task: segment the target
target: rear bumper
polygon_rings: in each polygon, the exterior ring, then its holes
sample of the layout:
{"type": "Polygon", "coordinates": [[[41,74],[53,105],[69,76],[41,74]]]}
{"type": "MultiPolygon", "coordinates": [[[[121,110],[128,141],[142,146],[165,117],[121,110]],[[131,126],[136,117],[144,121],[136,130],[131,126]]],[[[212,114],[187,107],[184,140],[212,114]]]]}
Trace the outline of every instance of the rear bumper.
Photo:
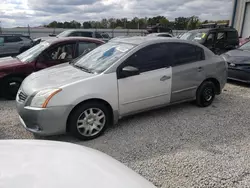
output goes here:
{"type": "Polygon", "coordinates": [[[40,108],[36,108],[25,106],[24,107],[21,103],[17,102],[17,110],[19,114],[19,117],[20,121],[25,128],[29,131],[38,135],[45,136],[53,135],[62,134],[66,132],[66,126],[68,117],[72,108],[71,106],[64,106],[45,108],[46,109],[40,108]]]}
{"type": "Polygon", "coordinates": [[[242,82],[249,83],[250,83],[250,70],[240,69],[232,68],[228,68],[228,79],[242,82]]]}

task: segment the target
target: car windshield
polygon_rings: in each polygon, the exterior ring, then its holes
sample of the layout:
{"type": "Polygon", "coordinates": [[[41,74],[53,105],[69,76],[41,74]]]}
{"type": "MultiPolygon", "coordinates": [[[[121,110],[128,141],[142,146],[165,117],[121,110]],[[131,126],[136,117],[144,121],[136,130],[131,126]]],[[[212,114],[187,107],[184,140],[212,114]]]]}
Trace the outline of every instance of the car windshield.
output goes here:
{"type": "Polygon", "coordinates": [[[180,38],[180,39],[193,41],[197,41],[199,42],[204,40],[207,33],[203,32],[186,32],[188,33],[184,33],[180,38]]]}
{"type": "Polygon", "coordinates": [[[64,31],[58,34],[57,37],[68,37],[71,32],[72,31],[66,30],[68,31],[64,31]]]}
{"type": "Polygon", "coordinates": [[[38,44],[33,47],[22,53],[17,56],[16,57],[21,61],[25,63],[27,63],[32,62],[39,54],[40,56],[40,53],[50,46],[50,42],[49,44],[47,41],[43,41],[45,42],[42,42],[38,44]]]}
{"type": "Polygon", "coordinates": [[[88,53],[70,64],[88,72],[96,73],[100,73],[104,71],[112,65],[130,50],[134,47],[134,45],[122,43],[119,43],[109,42],[98,47],[88,53]]]}
{"type": "Polygon", "coordinates": [[[250,52],[250,41],[242,45],[239,49],[244,50],[249,50],[250,52]]]}

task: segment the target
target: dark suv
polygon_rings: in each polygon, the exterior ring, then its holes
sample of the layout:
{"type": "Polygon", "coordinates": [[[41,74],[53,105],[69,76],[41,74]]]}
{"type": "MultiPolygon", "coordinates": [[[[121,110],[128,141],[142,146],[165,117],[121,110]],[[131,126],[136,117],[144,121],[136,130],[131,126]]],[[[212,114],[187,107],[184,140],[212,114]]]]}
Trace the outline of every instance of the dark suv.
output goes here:
{"type": "Polygon", "coordinates": [[[19,34],[0,34],[0,57],[8,56],[11,55],[15,55],[19,54],[23,52],[31,47],[32,47],[33,43],[32,39],[28,36],[23,35],[19,34]]]}
{"type": "Polygon", "coordinates": [[[184,34],[180,37],[180,39],[196,41],[205,46],[218,55],[234,49],[238,47],[239,45],[239,38],[237,30],[233,28],[229,27],[215,27],[213,28],[206,28],[195,30],[190,31],[184,34]]]}

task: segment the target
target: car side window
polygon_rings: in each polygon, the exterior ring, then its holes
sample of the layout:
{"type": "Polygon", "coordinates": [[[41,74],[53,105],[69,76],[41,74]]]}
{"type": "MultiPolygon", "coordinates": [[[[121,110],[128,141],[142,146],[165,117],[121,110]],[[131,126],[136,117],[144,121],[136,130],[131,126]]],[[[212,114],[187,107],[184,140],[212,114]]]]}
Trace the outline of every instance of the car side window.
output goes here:
{"type": "Polygon", "coordinates": [[[210,33],[207,38],[207,43],[209,44],[213,44],[215,39],[215,33],[210,33]]]}
{"type": "Polygon", "coordinates": [[[170,56],[168,45],[164,43],[160,43],[162,44],[156,44],[148,46],[136,52],[130,57],[126,60],[125,65],[126,66],[132,66],[138,68],[140,72],[145,72],[154,70],[159,69],[170,66],[170,64],[171,54],[170,56]]]}
{"type": "Polygon", "coordinates": [[[74,32],[72,33],[68,36],[73,36],[71,37],[76,36],[81,36],[81,33],[79,32],[74,32]]]}
{"type": "Polygon", "coordinates": [[[5,43],[13,43],[22,41],[22,39],[20,37],[16,36],[6,36],[5,39],[5,43]]]}
{"type": "Polygon", "coordinates": [[[88,37],[92,38],[92,32],[81,32],[81,36],[84,37],[88,37]]]}
{"type": "Polygon", "coordinates": [[[171,35],[165,34],[161,34],[157,36],[161,37],[171,37],[171,35]]]}
{"type": "Polygon", "coordinates": [[[218,41],[222,41],[226,40],[226,32],[218,32],[217,35],[217,39],[218,41]]]}
{"type": "Polygon", "coordinates": [[[78,54],[80,55],[86,52],[86,51],[90,51],[98,46],[96,45],[98,44],[91,42],[79,42],[78,47],[78,54]]]}
{"type": "Polygon", "coordinates": [[[44,61],[49,60],[72,60],[74,56],[73,51],[74,53],[74,44],[64,44],[60,45],[48,50],[43,56],[44,57],[44,61]]]}
{"type": "Polygon", "coordinates": [[[103,38],[103,37],[100,33],[96,32],[95,35],[96,38],[103,38]]]}
{"type": "Polygon", "coordinates": [[[173,55],[173,60],[174,64],[172,65],[176,66],[180,65],[194,62],[201,61],[205,59],[204,52],[205,51],[201,48],[197,46],[189,44],[179,43],[170,43],[171,47],[170,47],[172,51],[173,55]]]}

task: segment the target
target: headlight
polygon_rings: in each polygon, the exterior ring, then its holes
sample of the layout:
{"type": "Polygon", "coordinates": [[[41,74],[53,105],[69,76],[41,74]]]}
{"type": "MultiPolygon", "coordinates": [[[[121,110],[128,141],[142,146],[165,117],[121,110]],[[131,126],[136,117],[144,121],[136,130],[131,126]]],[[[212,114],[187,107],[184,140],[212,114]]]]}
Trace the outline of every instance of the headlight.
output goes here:
{"type": "Polygon", "coordinates": [[[52,97],[61,91],[63,89],[47,89],[45,90],[39,91],[33,98],[30,105],[31,107],[46,108],[47,106],[47,105],[52,97]]]}

